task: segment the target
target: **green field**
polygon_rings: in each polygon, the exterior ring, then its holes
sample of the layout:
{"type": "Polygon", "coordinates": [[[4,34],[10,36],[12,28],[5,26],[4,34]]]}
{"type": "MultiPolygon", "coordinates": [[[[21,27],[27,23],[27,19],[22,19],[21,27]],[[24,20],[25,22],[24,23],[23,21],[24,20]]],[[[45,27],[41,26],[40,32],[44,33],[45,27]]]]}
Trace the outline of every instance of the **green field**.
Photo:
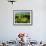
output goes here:
{"type": "Polygon", "coordinates": [[[20,13],[16,13],[15,16],[15,23],[30,23],[30,12],[18,12],[20,13]]]}

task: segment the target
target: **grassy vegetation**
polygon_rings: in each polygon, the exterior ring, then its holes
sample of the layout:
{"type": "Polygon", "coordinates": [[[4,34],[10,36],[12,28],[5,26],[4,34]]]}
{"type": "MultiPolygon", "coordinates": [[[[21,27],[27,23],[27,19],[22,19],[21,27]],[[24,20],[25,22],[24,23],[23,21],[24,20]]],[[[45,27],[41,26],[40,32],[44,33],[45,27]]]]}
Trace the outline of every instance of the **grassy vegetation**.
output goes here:
{"type": "Polygon", "coordinates": [[[21,13],[16,13],[15,16],[15,23],[30,23],[30,12],[19,12],[21,13]]]}

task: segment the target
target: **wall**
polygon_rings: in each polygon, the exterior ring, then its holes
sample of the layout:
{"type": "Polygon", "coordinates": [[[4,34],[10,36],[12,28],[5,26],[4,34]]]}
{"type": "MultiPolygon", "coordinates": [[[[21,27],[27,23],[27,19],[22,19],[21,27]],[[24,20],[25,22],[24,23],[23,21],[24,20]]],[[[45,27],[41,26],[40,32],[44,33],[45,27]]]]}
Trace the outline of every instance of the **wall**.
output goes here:
{"type": "Polygon", "coordinates": [[[17,0],[13,5],[9,2],[6,0],[0,0],[0,41],[5,40],[5,41],[8,40],[15,40],[15,38],[16,38],[18,33],[20,32],[24,32],[30,34],[30,37],[34,40],[40,41],[43,40],[43,41],[46,40],[46,35],[45,37],[46,33],[46,1],[44,0],[17,0]],[[31,26],[19,26],[13,25],[13,10],[23,10],[23,9],[27,10],[31,10],[32,8],[33,12],[33,25],[31,26]]]}

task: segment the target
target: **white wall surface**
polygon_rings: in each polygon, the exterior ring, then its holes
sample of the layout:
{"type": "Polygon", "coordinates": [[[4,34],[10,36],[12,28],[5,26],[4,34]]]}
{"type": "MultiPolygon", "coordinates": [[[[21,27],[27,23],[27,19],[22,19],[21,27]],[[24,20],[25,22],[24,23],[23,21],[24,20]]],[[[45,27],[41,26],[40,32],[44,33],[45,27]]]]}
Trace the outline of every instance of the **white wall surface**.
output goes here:
{"type": "Polygon", "coordinates": [[[5,40],[5,41],[8,40],[15,40],[15,38],[16,38],[18,33],[20,32],[24,32],[30,34],[31,36],[30,35],[31,39],[39,41],[43,40],[44,42],[46,39],[46,0],[16,0],[16,1],[13,5],[9,2],[6,0],[0,0],[0,41],[5,40]],[[33,25],[31,26],[19,26],[13,25],[13,10],[24,10],[22,9],[27,10],[33,10],[33,25]]]}

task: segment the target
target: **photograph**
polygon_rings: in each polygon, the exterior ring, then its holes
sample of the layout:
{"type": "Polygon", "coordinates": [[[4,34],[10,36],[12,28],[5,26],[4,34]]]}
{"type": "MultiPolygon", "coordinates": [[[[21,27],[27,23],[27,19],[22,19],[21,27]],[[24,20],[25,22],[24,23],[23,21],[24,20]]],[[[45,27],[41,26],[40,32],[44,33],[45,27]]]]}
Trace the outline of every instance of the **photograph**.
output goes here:
{"type": "Polygon", "coordinates": [[[13,24],[32,24],[32,10],[14,10],[13,13],[13,24]]]}

